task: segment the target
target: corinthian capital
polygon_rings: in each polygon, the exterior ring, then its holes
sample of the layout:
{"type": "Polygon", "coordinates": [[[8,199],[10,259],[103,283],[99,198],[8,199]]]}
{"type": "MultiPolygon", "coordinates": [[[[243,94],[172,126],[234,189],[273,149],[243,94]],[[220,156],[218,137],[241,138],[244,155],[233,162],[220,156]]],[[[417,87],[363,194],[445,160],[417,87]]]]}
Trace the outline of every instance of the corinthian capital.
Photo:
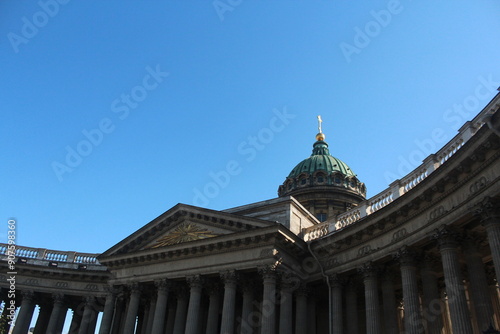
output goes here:
{"type": "Polygon", "coordinates": [[[276,266],[272,265],[273,266],[263,266],[259,268],[258,269],[259,274],[261,275],[264,280],[269,279],[276,279],[277,272],[276,271],[276,266]]]}
{"type": "Polygon", "coordinates": [[[226,271],[220,272],[220,275],[219,273],[221,280],[225,283],[236,283],[238,276],[235,270],[228,270],[226,271]]]}
{"type": "Polygon", "coordinates": [[[411,266],[416,264],[416,260],[417,254],[415,250],[406,246],[404,246],[398,250],[394,255],[393,253],[393,259],[399,261],[400,265],[405,266],[411,266]]]}
{"type": "Polygon", "coordinates": [[[358,268],[358,272],[363,275],[364,278],[368,278],[377,277],[380,270],[380,268],[372,263],[371,261],[364,263],[362,266],[358,268]]]}
{"type": "Polygon", "coordinates": [[[167,279],[162,279],[154,282],[155,285],[158,291],[164,291],[170,289],[172,285],[170,281],[167,279]]]}
{"type": "Polygon", "coordinates": [[[480,203],[476,205],[474,213],[480,217],[481,221],[485,226],[489,224],[496,224],[500,223],[500,203],[487,195],[480,203]]]}
{"type": "Polygon", "coordinates": [[[187,281],[190,287],[202,287],[203,283],[203,278],[199,275],[192,275],[194,276],[187,277],[187,281]]]}
{"type": "Polygon", "coordinates": [[[441,225],[439,228],[435,229],[432,235],[432,238],[437,241],[440,249],[447,248],[454,248],[458,247],[461,237],[459,233],[453,228],[449,226],[445,225],[441,225]]]}

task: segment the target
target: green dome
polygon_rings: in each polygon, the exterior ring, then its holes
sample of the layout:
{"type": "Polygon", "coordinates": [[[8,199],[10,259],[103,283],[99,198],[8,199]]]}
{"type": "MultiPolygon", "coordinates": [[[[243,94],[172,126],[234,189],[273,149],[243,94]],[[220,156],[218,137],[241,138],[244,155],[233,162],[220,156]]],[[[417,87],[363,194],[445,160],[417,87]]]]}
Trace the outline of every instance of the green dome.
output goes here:
{"type": "MultiPolygon", "coordinates": [[[[292,196],[305,208],[321,222],[325,221],[345,212],[351,208],[356,206],[366,198],[366,188],[364,183],[360,182],[355,173],[342,161],[332,156],[329,151],[328,145],[325,141],[325,136],[322,132],[319,125],[319,132],[316,136],[316,141],[313,145],[312,155],[295,166],[282,184],[278,188],[278,197],[292,196]]],[[[321,126],[321,120],[319,115],[318,118],[321,126]]]]}
{"type": "Polygon", "coordinates": [[[288,176],[288,178],[295,178],[304,173],[313,174],[317,171],[324,171],[328,174],[335,172],[339,172],[347,176],[357,176],[349,167],[349,166],[342,161],[330,155],[327,143],[323,141],[316,141],[313,146],[313,151],[311,156],[301,162],[292,170],[288,176]]]}

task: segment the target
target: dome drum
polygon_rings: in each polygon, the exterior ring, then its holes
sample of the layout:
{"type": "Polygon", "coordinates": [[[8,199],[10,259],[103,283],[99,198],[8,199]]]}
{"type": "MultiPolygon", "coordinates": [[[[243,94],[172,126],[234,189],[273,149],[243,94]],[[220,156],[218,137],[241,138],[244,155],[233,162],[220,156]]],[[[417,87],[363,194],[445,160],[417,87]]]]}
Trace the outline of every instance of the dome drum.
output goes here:
{"type": "Polygon", "coordinates": [[[346,176],[338,172],[327,173],[326,171],[317,171],[312,174],[306,173],[301,173],[298,177],[292,178],[287,178],[283,184],[278,188],[278,194],[280,197],[285,196],[292,195],[298,191],[310,187],[314,187],[315,191],[321,190],[317,187],[322,187],[322,190],[331,190],[338,191],[345,190],[345,191],[362,197],[363,200],[366,195],[366,186],[354,176],[346,176]]]}

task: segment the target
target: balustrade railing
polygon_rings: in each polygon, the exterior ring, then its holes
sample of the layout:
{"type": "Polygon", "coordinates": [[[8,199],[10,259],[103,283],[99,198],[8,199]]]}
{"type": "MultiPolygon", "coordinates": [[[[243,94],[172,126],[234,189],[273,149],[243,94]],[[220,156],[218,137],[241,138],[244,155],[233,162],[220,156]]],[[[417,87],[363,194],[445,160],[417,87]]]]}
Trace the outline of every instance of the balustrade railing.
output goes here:
{"type": "MultiPolygon", "coordinates": [[[[58,262],[72,263],[81,264],[93,264],[100,265],[96,257],[100,254],[85,253],[81,253],[68,251],[68,252],[63,251],[49,250],[41,248],[34,248],[15,245],[15,256],[18,258],[34,259],[51,261],[58,262]]],[[[8,244],[0,244],[0,255],[8,255],[8,244]]]]}
{"type": "Polygon", "coordinates": [[[408,192],[420,183],[455,154],[484,124],[483,118],[487,115],[497,112],[500,106],[500,94],[497,95],[473,120],[465,123],[459,130],[458,134],[436,153],[428,156],[421,165],[401,179],[393,182],[389,187],[378,194],[362,202],[356,207],[338,216],[335,221],[329,221],[303,229],[304,241],[310,241],[316,239],[343,228],[381,209],[408,192]]]}

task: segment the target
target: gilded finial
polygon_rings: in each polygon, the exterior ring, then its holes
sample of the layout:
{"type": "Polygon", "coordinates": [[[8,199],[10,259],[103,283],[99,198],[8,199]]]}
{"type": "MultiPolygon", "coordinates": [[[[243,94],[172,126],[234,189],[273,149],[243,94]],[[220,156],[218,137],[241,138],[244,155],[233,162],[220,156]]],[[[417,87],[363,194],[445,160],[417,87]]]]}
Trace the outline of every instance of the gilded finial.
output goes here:
{"type": "Polygon", "coordinates": [[[319,141],[323,141],[325,139],[325,135],[322,132],[322,122],[323,122],[320,115],[317,116],[318,122],[318,128],[319,132],[316,136],[316,140],[319,141]]]}

